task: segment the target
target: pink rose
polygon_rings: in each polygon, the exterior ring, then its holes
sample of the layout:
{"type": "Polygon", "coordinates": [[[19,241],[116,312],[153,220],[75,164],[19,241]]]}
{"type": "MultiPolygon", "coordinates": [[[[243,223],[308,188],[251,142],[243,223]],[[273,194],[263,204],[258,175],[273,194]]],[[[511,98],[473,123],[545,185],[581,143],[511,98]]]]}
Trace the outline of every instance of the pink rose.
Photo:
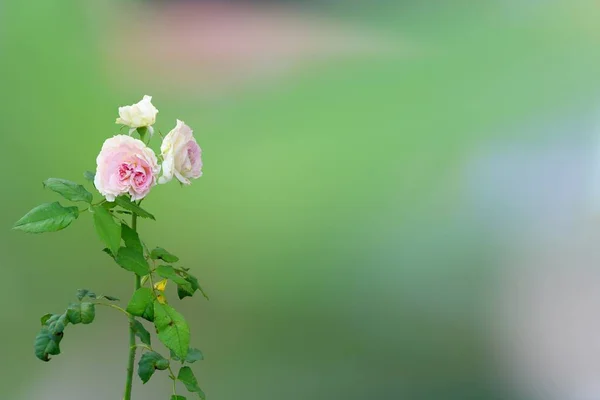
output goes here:
{"type": "Polygon", "coordinates": [[[166,183],[172,180],[174,176],[182,183],[186,184],[190,184],[190,179],[195,179],[202,176],[202,168],[201,149],[194,138],[192,129],[182,121],[178,120],[175,128],[168,133],[161,146],[161,151],[163,159],[163,174],[158,183],[166,183]]]}
{"type": "Polygon", "coordinates": [[[97,168],[94,183],[99,192],[110,202],[114,201],[116,197],[129,193],[132,201],[144,198],[149,192],[152,186],[156,184],[157,176],[160,171],[156,154],[140,140],[124,135],[117,135],[108,139],[104,143],[101,151],[97,158],[97,168]]]}

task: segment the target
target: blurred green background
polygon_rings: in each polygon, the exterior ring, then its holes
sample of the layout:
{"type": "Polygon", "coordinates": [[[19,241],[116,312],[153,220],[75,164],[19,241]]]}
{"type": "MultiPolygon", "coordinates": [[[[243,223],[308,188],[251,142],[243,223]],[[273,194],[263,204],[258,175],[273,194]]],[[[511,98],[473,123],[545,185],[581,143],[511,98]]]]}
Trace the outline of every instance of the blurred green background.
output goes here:
{"type": "MultiPolygon", "coordinates": [[[[574,217],[588,198],[588,177],[593,181],[596,107],[600,88],[599,5],[581,1],[479,1],[232,2],[18,1],[0,1],[0,114],[3,184],[0,239],[3,253],[2,318],[3,367],[0,382],[2,399],[121,399],[127,348],[127,324],[120,314],[102,309],[92,326],[69,328],[60,355],[46,365],[33,357],[32,344],[42,314],[62,310],[81,286],[128,300],[133,284],[129,276],[104,255],[88,214],[68,229],[55,234],[29,235],[10,230],[13,223],[36,204],[57,199],[40,182],[51,176],[83,182],[82,171],[95,169],[95,159],[105,138],[118,133],[117,106],[135,103],[147,93],[160,111],[156,127],[166,134],[180,118],[192,127],[203,150],[204,176],[188,188],[173,184],[155,188],[144,206],[156,215],[157,222],[142,221],[139,230],[148,243],[170,249],[197,275],[212,300],[185,299],[180,307],[191,323],[193,343],[206,355],[194,368],[208,399],[488,399],[553,398],[561,387],[568,399],[585,399],[576,382],[539,391],[548,377],[542,367],[514,361],[520,353],[506,326],[503,308],[515,293],[500,284],[540,232],[573,232],[574,217]]],[[[134,398],[166,399],[171,390],[166,376],[143,385],[135,379],[134,398]]],[[[534,342],[545,339],[544,331],[532,335],[534,342]]]]}

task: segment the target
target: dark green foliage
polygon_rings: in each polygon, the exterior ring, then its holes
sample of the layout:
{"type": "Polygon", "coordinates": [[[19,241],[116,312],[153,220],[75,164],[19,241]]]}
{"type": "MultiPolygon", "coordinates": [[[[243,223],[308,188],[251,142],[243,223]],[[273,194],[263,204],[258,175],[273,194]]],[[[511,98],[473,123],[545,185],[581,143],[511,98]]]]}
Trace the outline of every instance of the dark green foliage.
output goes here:
{"type": "Polygon", "coordinates": [[[81,301],[86,297],[91,299],[100,300],[105,299],[103,300],[114,301],[119,301],[119,299],[113,296],[105,295],[97,295],[93,292],[87,289],[78,289],[76,295],[79,301],[81,301]]]}
{"type": "Polygon", "coordinates": [[[133,295],[126,309],[127,312],[135,316],[141,317],[151,322],[154,321],[154,295],[152,289],[148,288],[139,288],[133,295]]]}
{"type": "Polygon", "coordinates": [[[166,250],[164,248],[158,247],[151,251],[151,258],[157,260],[162,260],[168,263],[174,263],[180,260],[178,257],[170,253],[166,250]]]}
{"type": "Polygon", "coordinates": [[[183,383],[189,392],[198,394],[199,397],[204,400],[206,396],[199,386],[196,378],[193,372],[189,366],[185,366],[180,369],[177,379],[183,383]]]}
{"type": "Polygon", "coordinates": [[[53,314],[46,314],[40,318],[41,324],[42,326],[46,324],[47,321],[51,318],[53,314]]]}
{"type": "Polygon", "coordinates": [[[156,274],[163,278],[168,279],[172,281],[178,285],[186,285],[189,283],[183,277],[179,275],[175,269],[171,266],[159,266],[155,271],[156,274]]]}
{"type": "Polygon", "coordinates": [[[95,179],[95,173],[91,171],[85,171],[83,175],[85,179],[93,183],[95,179]]]}
{"type": "Polygon", "coordinates": [[[126,247],[130,248],[142,254],[143,254],[143,247],[139,237],[138,233],[125,224],[123,222],[121,225],[121,233],[123,241],[126,247]]]}
{"type": "Polygon", "coordinates": [[[180,300],[186,297],[192,297],[194,293],[198,290],[208,301],[210,299],[199,284],[197,278],[188,272],[189,269],[180,268],[176,270],[177,274],[185,279],[186,284],[178,284],[178,296],[180,300]]]}
{"type": "Polygon", "coordinates": [[[67,310],[67,317],[69,321],[73,324],[78,324],[80,323],[85,324],[89,324],[94,321],[95,317],[95,304],[87,302],[77,303],[71,304],[67,310]]]}
{"type": "MultiPolygon", "coordinates": [[[[204,359],[204,357],[201,351],[197,349],[193,348],[189,348],[187,356],[184,361],[187,363],[193,363],[204,359]]],[[[171,358],[176,361],[181,361],[179,357],[172,351],[171,352],[171,358]]]]}
{"type": "Polygon", "coordinates": [[[61,230],[70,225],[79,215],[78,207],[64,207],[58,202],[46,203],[36,207],[30,211],[18,221],[14,225],[13,229],[21,230],[28,233],[36,233],[53,232],[61,230]]]}
{"type": "MultiPolygon", "coordinates": [[[[133,227],[138,216],[154,220],[154,216],[140,207],[139,202],[132,202],[127,195],[119,197],[113,202],[104,201],[91,206],[93,195],[80,184],[62,179],[50,178],[44,182],[44,186],[71,201],[88,202],[97,234],[106,246],[103,251],[110,255],[119,266],[142,277],[141,286],[152,280],[152,274],[170,281],[176,285],[179,298],[191,297],[198,290],[208,299],[195,277],[189,273],[189,268],[177,267],[170,265],[156,265],[155,260],[170,264],[178,262],[180,258],[158,246],[149,254],[135,229],[120,220],[122,214],[133,214],[133,227]]],[[[143,347],[149,350],[143,353],[138,363],[138,374],[143,383],[148,382],[157,370],[170,369],[170,361],[151,349],[151,334],[137,317],[153,322],[158,339],[169,349],[172,360],[190,364],[204,359],[202,351],[190,347],[190,329],[184,317],[166,302],[165,294],[151,287],[142,287],[135,291],[125,310],[129,314],[131,331],[139,341],[137,345],[132,334],[130,348],[143,347]]],[[[123,310],[106,302],[119,301],[117,297],[97,294],[87,289],[78,289],[76,295],[78,302],[72,303],[63,314],[46,314],[40,318],[41,328],[35,338],[34,349],[36,357],[46,362],[62,351],[60,347],[67,325],[90,324],[95,320],[95,305],[100,304],[123,310]]],[[[14,228],[33,233],[57,231],[66,228],[80,215],[77,207],[65,207],[55,202],[43,204],[33,209],[16,223],[14,228]]],[[[191,393],[195,393],[202,399],[206,398],[191,369],[185,365],[173,379],[182,382],[191,393]]],[[[85,172],[85,178],[93,182],[94,172],[85,172]]],[[[186,396],[172,395],[170,400],[186,400],[186,396]]],[[[129,356],[134,356],[133,350],[129,356]]]]}
{"type": "Polygon", "coordinates": [[[133,202],[128,198],[124,196],[119,196],[121,197],[117,197],[115,201],[117,205],[125,209],[134,213],[142,218],[147,218],[155,220],[154,216],[133,202]]]}
{"type": "Polygon", "coordinates": [[[134,319],[132,324],[132,328],[135,334],[140,340],[143,343],[149,346],[151,346],[151,336],[150,334],[141,323],[136,319],[134,319]]]}
{"type": "Polygon", "coordinates": [[[94,223],[97,233],[100,238],[107,246],[111,250],[112,254],[117,254],[119,250],[121,241],[121,224],[116,223],[109,211],[102,206],[93,206],[94,219],[94,223]]]}
{"type": "Polygon", "coordinates": [[[62,332],[58,335],[50,333],[48,327],[43,326],[38,334],[35,339],[34,348],[36,357],[45,362],[48,362],[50,359],[49,355],[56,355],[60,354],[60,343],[63,337],[62,332]]]}
{"type": "Polygon", "coordinates": [[[158,301],[154,301],[154,323],[157,330],[159,340],[180,359],[185,359],[188,353],[190,338],[190,331],[188,325],[183,316],[170,306],[166,304],[162,304],[158,301]]]}
{"type": "Polygon", "coordinates": [[[115,302],[120,301],[120,299],[116,297],[107,295],[101,295],[97,296],[97,299],[105,299],[109,301],[115,302]]]}
{"type": "Polygon", "coordinates": [[[42,326],[40,331],[35,338],[34,347],[34,352],[37,358],[45,362],[50,360],[50,355],[56,355],[60,354],[60,342],[62,341],[64,334],[64,330],[69,323],[66,313],[64,314],[46,314],[41,318],[42,326]]]}
{"type": "Polygon", "coordinates": [[[144,384],[150,379],[156,370],[164,370],[168,369],[169,365],[169,361],[159,354],[153,351],[149,351],[144,353],[140,359],[138,366],[138,375],[144,384]]]}
{"type": "Polygon", "coordinates": [[[45,187],[59,194],[68,200],[75,202],[82,201],[91,204],[93,197],[91,193],[86,190],[83,186],[74,182],[62,179],[54,178],[50,178],[43,182],[45,187]]]}
{"type": "Polygon", "coordinates": [[[117,263],[122,267],[127,270],[135,273],[139,276],[147,275],[150,272],[148,263],[141,252],[129,247],[121,247],[118,251],[117,255],[115,259],[117,263]]]}
{"type": "Polygon", "coordinates": [[[76,295],[79,301],[83,300],[86,297],[95,298],[95,294],[91,292],[87,289],[78,289],[77,291],[77,295],[76,295]]]}

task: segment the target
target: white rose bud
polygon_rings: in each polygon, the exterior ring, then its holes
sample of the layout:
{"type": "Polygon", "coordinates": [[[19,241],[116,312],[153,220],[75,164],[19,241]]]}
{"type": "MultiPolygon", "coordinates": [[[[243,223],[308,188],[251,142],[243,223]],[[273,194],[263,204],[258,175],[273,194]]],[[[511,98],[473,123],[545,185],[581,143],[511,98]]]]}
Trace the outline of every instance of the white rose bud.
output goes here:
{"type": "Polygon", "coordinates": [[[152,98],[153,97],[145,95],[141,101],[137,103],[129,106],[119,107],[119,118],[116,119],[116,123],[128,126],[131,128],[129,133],[131,134],[137,128],[147,127],[151,135],[153,132],[152,126],[155,122],[158,111],[151,102],[152,98]]]}
{"type": "Polygon", "coordinates": [[[177,119],[177,124],[175,128],[169,132],[162,142],[161,149],[161,153],[164,161],[162,165],[163,173],[159,180],[161,184],[166,183],[172,180],[174,176],[184,184],[190,184],[190,179],[195,179],[202,176],[202,170],[201,149],[193,136],[193,130],[183,122],[177,119]]]}

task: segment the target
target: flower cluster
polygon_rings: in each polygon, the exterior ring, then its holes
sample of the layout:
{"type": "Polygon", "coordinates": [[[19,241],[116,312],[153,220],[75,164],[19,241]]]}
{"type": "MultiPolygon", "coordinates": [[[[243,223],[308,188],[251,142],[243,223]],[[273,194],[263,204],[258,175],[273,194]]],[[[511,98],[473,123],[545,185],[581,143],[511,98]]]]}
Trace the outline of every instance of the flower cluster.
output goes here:
{"type": "Polygon", "coordinates": [[[97,159],[97,168],[94,183],[99,192],[105,197],[107,201],[112,202],[120,195],[129,194],[132,201],[141,200],[146,196],[154,185],[167,183],[174,178],[187,185],[191,183],[190,179],[196,179],[202,176],[202,168],[201,149],[193,135],[192,129],[183,122],[178,119],[175,127],[164,137],[161,147],[161,153],[162,165],[152,149],[143,140],[148,132],[152,138],[153,128],[158,111],[151,102],[152,96],[145,96],[142,100],[136,104],[119,108],[119,117],[115,122],[130,127],[129,135],[117,135],[106,140],[97,159]],[[140,134],[141,139],[136,139],[131,136],[137,130],[140,134]]]}

